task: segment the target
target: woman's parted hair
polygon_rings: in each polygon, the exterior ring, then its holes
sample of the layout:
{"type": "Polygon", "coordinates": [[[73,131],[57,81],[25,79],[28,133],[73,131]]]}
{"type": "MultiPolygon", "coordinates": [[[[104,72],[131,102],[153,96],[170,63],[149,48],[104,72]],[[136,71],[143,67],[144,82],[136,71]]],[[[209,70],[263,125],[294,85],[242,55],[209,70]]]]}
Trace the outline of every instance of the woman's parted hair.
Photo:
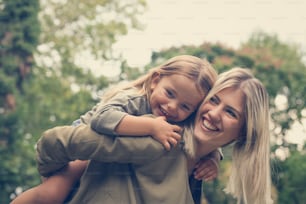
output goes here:
{"type": "Polygon", "coordinates": [[[248,69],[236,67],[231,69],[228,71],[220,74],[214,86],[208,95],[205,100],[208,100],[217,93],[226,88],[236,88],[242,90],[245,96],[245,101],[244,114],[245,122],[238,138],[234,144],[232,158],[233,161],[231,175],[226,190],[226,192],[230,193],[237,198],[238,203],[251,204],[265,204],[272,203],[271,194],[270,156],[269,117],[269,97],[265,88],[259,80],[253,76],[250,70],[248,69]]]}

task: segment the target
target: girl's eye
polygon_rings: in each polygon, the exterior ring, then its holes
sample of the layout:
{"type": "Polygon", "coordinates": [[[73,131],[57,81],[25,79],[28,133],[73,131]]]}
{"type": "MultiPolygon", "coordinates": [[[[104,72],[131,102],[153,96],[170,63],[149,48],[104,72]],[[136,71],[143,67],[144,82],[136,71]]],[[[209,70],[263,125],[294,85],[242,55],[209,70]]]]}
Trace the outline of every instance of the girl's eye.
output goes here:
{"type": "Polygon", "coordinates": [[[191,109],[188,105],[184,104],[181,105],[182,109],[184,109],[186,111],[190,112],[191,110],[191,109]]]}
{"type": "Polygon", "coordinates": [[[209,99],[210,103],[214,104],[218,104],[219,101],[217,97],[215,96],[214,96],[209,99]]]}
{"type": "Polygon", "coordinates": [[[174,96],[173,92],[170,90],[166,89],[166,93],[168,97],[173,98],[174,96]]]}

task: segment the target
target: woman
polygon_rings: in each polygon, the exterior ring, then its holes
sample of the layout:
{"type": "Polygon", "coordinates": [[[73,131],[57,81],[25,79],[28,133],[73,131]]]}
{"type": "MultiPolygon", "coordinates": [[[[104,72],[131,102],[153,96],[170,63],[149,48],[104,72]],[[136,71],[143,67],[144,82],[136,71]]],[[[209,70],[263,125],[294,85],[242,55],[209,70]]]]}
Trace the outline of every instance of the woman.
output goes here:
{"type": "Polygon", "coordinates": [[[230,179],[227,186],[226,191],[236,197],[239,203],[256,203],[261,204],[268,203],[272,203],[271,196],[270,162],[269,121],[269,104],[268,95],[263,85],[246,70],[238,67],[224,73],[220,74],[216,83],[197,112],[197,116],[194,123],[194,128],[189,129],[194,136],[197,145],[196,154],[199,157],[205,153],[204,146],[210,145],[215,147],[224,146],[229,143],[221,141],[228,136],[229,138],[234,136],[233,142],[234,142],[232,157],[233,161],[230,179]]]}
{"type": "Polygon", "coordinates": [[[233,170],[226,190],[238,199],[238,203],[256,203],[260,204],[271,203],[269,151],[269,113],[268,96],[262,84],[245,69],[235,68],[220,75],[211,91],[200,107],[195,117],[194,124],[186,128],[181,145],[167,151],[157,142],[150,137],[111,137],[97,134],[85,125],[74,127],[67,126],[54,128],[46,131],[37,146],[39,170],[44,177],[55,171],[65,167],[68,162],[77,159],[85,160],[92,159],[81,180],[80,188],[73,198],[71,203],[147,203],[194,203],[188,185],[188,176],[197,161],[217,148],[234,142],[233,161],[233,170]],[[194,163],[189,164],[189,171],[187,174],[186,167],[187,161],[185,153],[194,158],[194,163]]]}

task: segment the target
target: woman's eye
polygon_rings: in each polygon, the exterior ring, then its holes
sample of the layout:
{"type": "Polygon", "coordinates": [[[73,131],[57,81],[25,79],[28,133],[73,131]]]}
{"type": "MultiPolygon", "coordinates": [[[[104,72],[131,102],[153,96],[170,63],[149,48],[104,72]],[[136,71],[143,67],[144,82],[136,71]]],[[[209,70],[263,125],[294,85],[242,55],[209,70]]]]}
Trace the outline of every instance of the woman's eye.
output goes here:
{"type": "Polygon", "coordinates": [[[236,118],[237,118],[237,114],[232,110],[227,110],[227,112],[231,117],[236,118]]]}

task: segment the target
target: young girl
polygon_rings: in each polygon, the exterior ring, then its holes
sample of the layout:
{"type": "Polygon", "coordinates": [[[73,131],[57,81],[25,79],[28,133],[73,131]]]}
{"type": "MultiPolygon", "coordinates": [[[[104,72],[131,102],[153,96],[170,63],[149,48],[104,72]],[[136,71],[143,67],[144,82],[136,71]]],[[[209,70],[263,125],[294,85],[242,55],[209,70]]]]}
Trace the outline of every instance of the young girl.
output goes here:
{"type": "MultiPolygon", "coordinates": [[[[169,151],[171,147],[175,147],[181,138],[180,134],[181,130],[181,126],[170,124],[183,122],[194,113],[212,86],[217,77],[217,73],[210,64],[206,61],[196,57],[188,55],[184,55],[171,58],[165,63],[150,70],[149,73],[132,82],[126,86],[105,94],[100,103],[95,106],[92,110],[81,116],[80,121],[85,124],[90,124],[92,129],[98,133],[105,134],[125,136],[140,136],[149,135],[161,143],[169,151]],[[142,116],[146,114],[152,114],[156,116],[155,118],[142,116]]],[[[38,187],[27,192],[15,199],[12,203],[24,202],[41,203],[39,202],[48,203],[62,203],[64,199],[67,195],[71,187],[83,172],[87,163],[80,161],[75,161],[69,165],[66,172],[62,172],[48,179],[57,180],[53,186],[49,185],[54,191],[49,189],[48,193],[38,187]]],[[[204,165],[207,169],[205,180],[210,180],[217,175],[217,165],[214,159],[218,162],[220,158],[220,154],[216,151],[211,158],[214,160],[203,160],[204,165]]]]}
{"type": "Polygon", "coordinates": [[[164,64],[151,69],[148,74],[131,83],[126,86],[105,94],[101,102],[90,111],[80,118],[84,124],[90,124],[93,129],[99,133],[124,136],[129,135],[137,136],[150,135],[162,144],[168,151],[173,144],[175,146],[180,137],[179,133],[181,129],[179,126],[169,124],[168,122],[177,123],[186,120],[197,108],[210,89],[217,76],[216,72],[210,64],[206,61],[193,56],[183,55],[172,58],[164,64]],[[146,114],[152,114],[160,117],[152,118],[142,116],[146,114]]]}

